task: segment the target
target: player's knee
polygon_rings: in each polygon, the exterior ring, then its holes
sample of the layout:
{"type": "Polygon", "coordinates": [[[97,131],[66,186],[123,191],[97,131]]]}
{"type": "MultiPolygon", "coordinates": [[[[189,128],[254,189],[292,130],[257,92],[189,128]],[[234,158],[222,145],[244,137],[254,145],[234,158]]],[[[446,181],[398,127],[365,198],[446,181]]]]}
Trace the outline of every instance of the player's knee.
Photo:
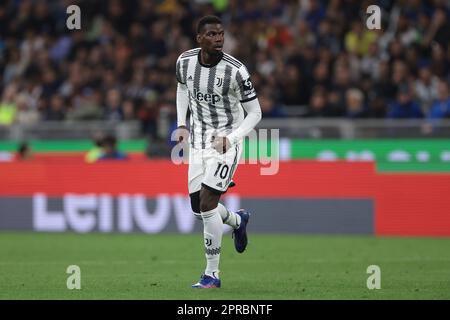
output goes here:
{"type": "Polygon", "coordinates": [[[201,199],[200,204],[200,208],[201,212],[206,212],[212,210],[216,208],[218,204],[212,199],[201,199]]]}
{"type": "Polygon", "coordinates": [[[201,212],[205,212],[210,211],[216,208],[219,202],[221,194],[217,192],[212,191],[207,188],[203,187],[201,190],[200,195],[200,208],[201,212]]]}
{"type": "Polygon", "coordinates": [[[210,206],[206,203],[201,203],[200,208],[201,212],[206,212],[211,210],[210,206]]]}
{"type": "Polygon", "coordinates": [[[197,219],[202,220],[200,209],[200,191],[190,194],[191,206],[192,210],[194,215],[197,219]]]}
{"type": "Polygon", "coordinates": [[[191,206],[193,212],[196,213],[200,213],[200,191],[196,191],[198,192],[192,193],[190,194],[191,206]]]}

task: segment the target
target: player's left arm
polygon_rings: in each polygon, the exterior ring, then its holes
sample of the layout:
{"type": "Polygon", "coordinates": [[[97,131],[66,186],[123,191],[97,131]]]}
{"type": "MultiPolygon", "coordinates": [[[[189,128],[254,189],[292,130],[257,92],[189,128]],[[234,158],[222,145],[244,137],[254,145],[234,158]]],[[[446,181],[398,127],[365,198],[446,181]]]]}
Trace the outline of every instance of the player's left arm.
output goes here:
{"type": "Polygon", "coordinates": [[[255,98],[247,102],[242,103],[243,107],[247,113],[247,115],[239,127],[227,136],[227,138],[231,144],[236,144],[255,128],[255,127],[259,122],[261,120],[262,116],[261,108],[257,96],[255,98]]]}
{"type": "Polygon", "coordinates": [[[254,88],[252,84],[247,70],[245,66],[242,66],[236,74],[235,83],[235,92],[247,114],[246,116],[238,128],[225,137],[215,142],[214,146],[218,152],[225,153],[232,145],[237,143],[243,139],[246,135],[252,131],[262,118],[261,108],[254,88]]]}

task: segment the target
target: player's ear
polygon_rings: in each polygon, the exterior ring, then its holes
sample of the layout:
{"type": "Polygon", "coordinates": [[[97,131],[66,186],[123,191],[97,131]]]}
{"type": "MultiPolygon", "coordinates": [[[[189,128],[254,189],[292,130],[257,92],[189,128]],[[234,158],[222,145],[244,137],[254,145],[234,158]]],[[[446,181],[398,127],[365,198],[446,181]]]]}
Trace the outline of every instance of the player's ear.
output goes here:
{"type": "Polygon", "coordinates": [[[201,41],[201,35],[199,34],[196,35],[196,40],[199,45],[201,41]]]}

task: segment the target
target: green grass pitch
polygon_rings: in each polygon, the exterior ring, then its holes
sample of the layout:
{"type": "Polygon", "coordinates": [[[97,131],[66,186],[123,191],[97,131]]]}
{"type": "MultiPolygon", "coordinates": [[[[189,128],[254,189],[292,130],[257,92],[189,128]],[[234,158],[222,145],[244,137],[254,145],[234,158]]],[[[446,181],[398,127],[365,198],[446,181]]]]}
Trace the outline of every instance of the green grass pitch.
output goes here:
{"type": "Polygon", "coordinates": [[[251,234],[247,251],[242,254],[235,253],[230,233],[224,236],[220,268],[223,288],[210,290],[191,289],[190,285],[198,280],[204,268],[203,240],[201,234],[191,235],[162,234],[158,235],[132,234],[61,234],[0,232],[0,299],[265,299],[269,300],[284,299],[450,299],[450,238],[382,238],[366,236],[270,235],[251,234]],[[67,276],[66,270],[69,265],[78,265],[81,269],[81,290],[68,290],[66,286],[67,276]],[[381,269],[381,290],[368,290],[365,284],[369,276],[366,272],[368,265],[378,265],[381,269]]]}

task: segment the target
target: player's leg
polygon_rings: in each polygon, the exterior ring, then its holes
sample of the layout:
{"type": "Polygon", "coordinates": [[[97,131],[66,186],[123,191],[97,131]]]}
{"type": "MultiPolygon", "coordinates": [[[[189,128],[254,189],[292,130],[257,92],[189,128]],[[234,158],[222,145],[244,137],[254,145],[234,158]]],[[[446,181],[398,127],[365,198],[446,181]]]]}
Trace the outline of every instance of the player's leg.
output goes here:
{"type": "MultiPolygon", "coordinates": [[[[219,155],[216,151],[211,151],[210,154],[213,159],[209,160],[212,171],[208,169],[204,176],[208,178],[206,183],[219,191],[224,195],[228,190],[236,185],[232,178],[233,175],[236,170],[238,162],[241,156],[241,144],[232,148],[224,155],[219,155]]],[[[221,203],[218,203],[218,209],[223,222],[235,229],[239,227],[241,218],[238,214],[229,210],[221,203]]]]}
{"type": "MultiPolygon", "coordinates": [[[[193,215],[199,220],[202,220],[200,209],[200,191],[204,175],[201,156],[202,158],[202,151],[191,148],[189,155],[190,157],[189,166],[188,181],[188,185],[191,207],[193,215]]],[[[227,210],[225,206],[220,203],[218,205],[219,212],[221,216],[224,223],[229,225],[234,228],[238,226],[240,221],[240,217],[236,217],[236,214],[227,210]]],[[[235,186],[235,184],[232,180],[229,187],[235,186]]]]}
{"type": "Polygon", "coordinates": [[[189,159],[188,182],[188,187],[191,205],[192,212],[197,219],[202,220],[200,209],[200,194],[201,184],[204,175],[203,168],[202,150],[198,150],[191,147],[189,151],[189,159]]]}
{"type": "Polygon", "coordinates": [[[190,197],[191,207],[193,214],[198,220],[202,220],[202,218],[200,210],[200,191],[195,191],[197,192],[191,193],[189,195],[190,197]]]}
{"type": "Polygon", "coordinates": [[[218,205],[218,210],[224,224],[226,224],[230,226],[234,229],[239,228],[240,223],[241,221],[241,217],[237,214],[227,209],[223,204],[219,202],[218,205]]]}
{"type": "MultiPolygon", "coordinates": [[[[223,230],[223,220],[235,228],[234,234],[239,236],[234,238],[237,251],[242,252],[247,244],[246,227],[248,219],[248,214],[230,212],[226,207],[219,203],[221,195],[226,192],[231,182],[232,177],[236,169],[238,160],[241,154],[238,146],[233,149],[228,151],[225,155],[220,155],[214,150],[204,150],[206,169],[203,175],[202,185],[200,191],[200,210],[204,225],[205,256],[207,261],[205,273],[197,284],[193,285],[194,288],[205,288],[220,287],[219,272],[220,253],[223,230]],[[236,244],[239,237],[239,248],[236,244]],[[245,245],[243,245],[243,239],[245,235],[245,245]]],[[[195,201],[195,195],[192,195],[191,200],[195,201]]]]}
{"type": "Polygon", "coordinates": [[[221,193],[211,189],[203,184],[200,193],[200,209],[204,226],[205,255],[207,262],[205,273],[206,275],[218,278],[219,276],[219,266],[221,246],[223,231],[223,222],[218,209],[218,204],[220,199],[221,193]]]}
{"type": "MultiPolygon", "coordinates": [[[[232,182],[232,179],[237,169],[240,158],[242,155],[242,143],[231,147],[225,154],[221,155],[216,152],[213,152],[205,173],[203,184],[209,186],[210,188],[219,192],[225,193],[232,182]]],[[[247,230],[247,226],[249,219],[249,213],[242,209],[236,212],[231,211],[221,204],[219,204],[218,209],[223,221],[234,229],[233,234],[234,242],[236,251],[242,253],[246,248],[248,243],[247,230]]]]}
{"type": "Polygon", "coordinates": [[[204,177],[204,167],[206,164],[204,161],[204,150],[198,149],[190,148],[189,159],[188,186],[192,210],[195,217],[203,221],[204,227],[204,238],[203,242],[205,247],[205,253],[207,260],[207,265],[206,270],[200,281],[192,286],[195,288],[211,288],[220,287],[220,281],[218,278],[218,262],[220,255],[220,250],[223,228],[223,224],[219,214],[217,212],[217,206],[220,196],[208,196],[207,193],[201,192],[202,184],[204,177]],[[201,196],[204,200],[201,206],[201,196]],[[205,211],[202,214],[202,209],[205,211]],[[216,209],[215,211],[209,209],[216,209]]]}
{"type": "MultiPolygon", "coordinates": [[[[240,215],[227,209],[223,204],[219,202],[217,206],[219,213],[224,224],[230,225],[233,229],[239,228],[240,223],[241,219],[240,215]]],[[[189,194],[190,197],[191,207],[193,214],[198,220],[202,220],[202,217],[200,209],[200,190],[189,194]]]]}
{"type": "Polygon", "coordinates": [[[204,228],[204,242],[206,262],[206,266],[205,271],[200,281],[192,286],[195,288],[216,288],[220,287],[219,272],[219,267],[223,227],[223,223],[217,208],[221,193],[210,189],[209,187],[202,185],[199,195],[200,201],[200,210],[204,228]]]}

